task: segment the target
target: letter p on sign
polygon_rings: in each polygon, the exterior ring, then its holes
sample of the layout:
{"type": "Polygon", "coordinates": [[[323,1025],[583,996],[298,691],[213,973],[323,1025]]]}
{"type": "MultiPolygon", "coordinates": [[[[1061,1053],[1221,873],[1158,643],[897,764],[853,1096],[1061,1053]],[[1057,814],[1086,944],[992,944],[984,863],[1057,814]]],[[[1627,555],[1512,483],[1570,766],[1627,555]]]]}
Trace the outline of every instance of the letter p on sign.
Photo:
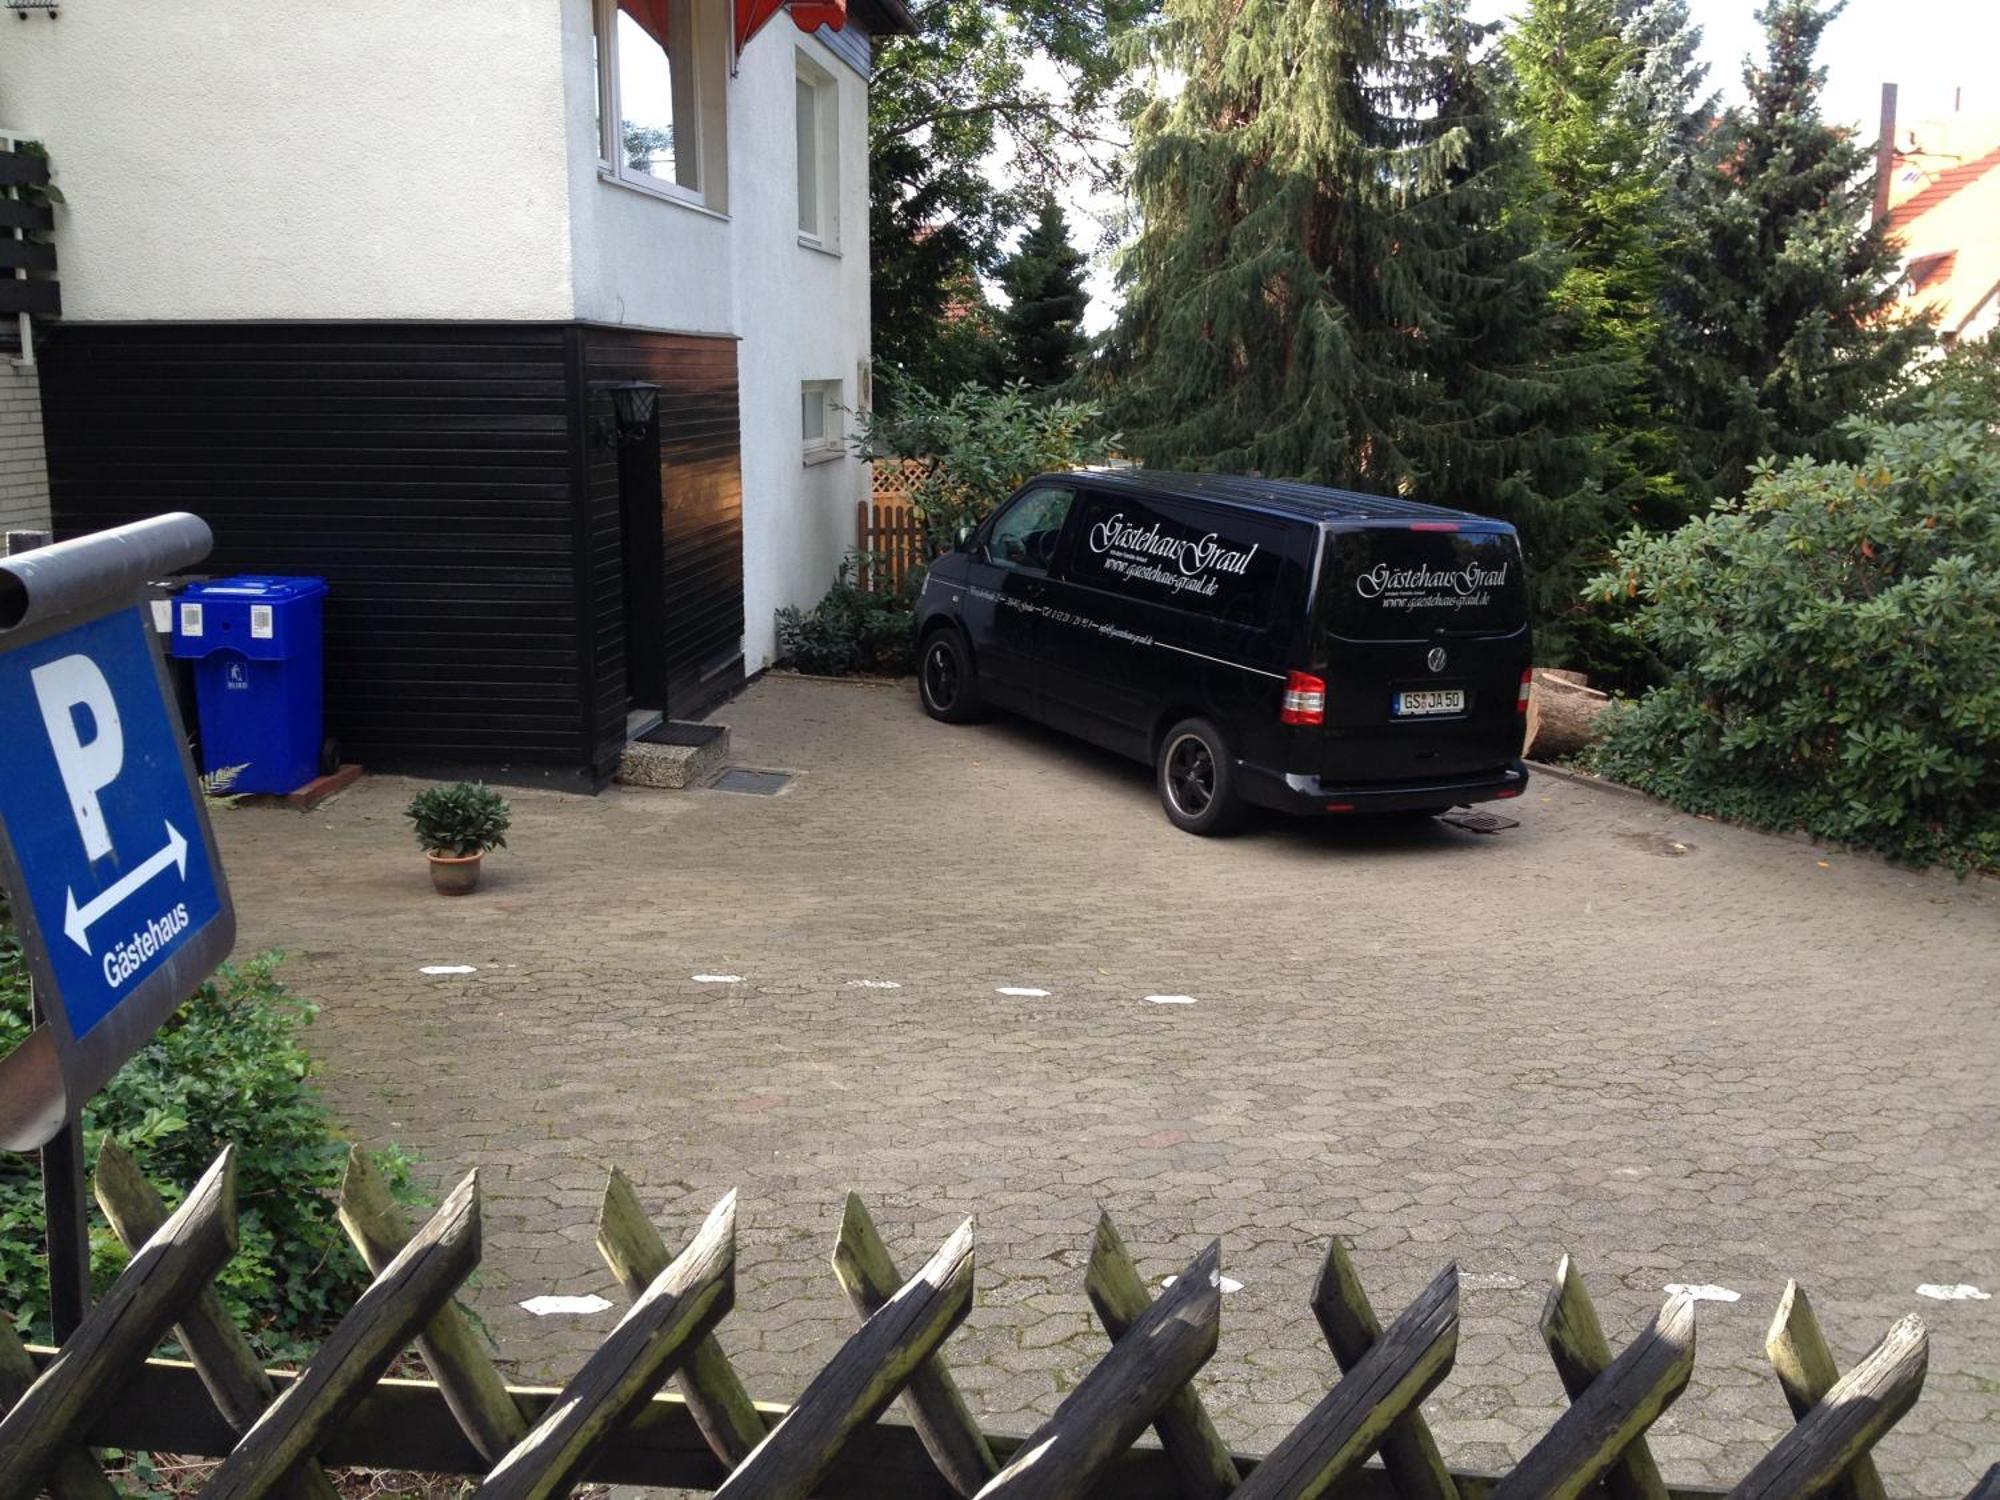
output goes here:
{"type": "Polygon", "coordinates": [[[111,854],[114,847],[103,817],[98,794],[115,780],[125,760],[123,734],[116,703],[103,672],[87,655],[71,654],[32,669],[30,676],[81,840],[92,862],[111,854]],[[82,738],[77,709],[87,710],[91,735],[87,742],[82,738]]]}

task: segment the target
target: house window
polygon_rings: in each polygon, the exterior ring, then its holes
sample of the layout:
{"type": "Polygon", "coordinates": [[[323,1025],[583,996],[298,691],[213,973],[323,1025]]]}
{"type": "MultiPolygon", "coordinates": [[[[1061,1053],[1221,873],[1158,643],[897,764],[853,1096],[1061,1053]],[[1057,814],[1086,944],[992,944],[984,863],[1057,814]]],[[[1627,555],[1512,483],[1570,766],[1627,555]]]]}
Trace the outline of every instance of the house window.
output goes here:
{"type": "Polygon", "coordinates": [[[597,0],[595,37],[598,78],[599,149],[602,173],[607,177],[713,207],[719,206],[720,177],[719,140],[709,140],[711,123],[720,130],[721,81],[710,60],[709,0],[597,0]]]}
{"type": "Polygon", "coordinates": [[[835,79],[800,52],[797,57],[795,84],[795,135],[797,183],[797,227],[802,243],[829,250],[838,248],[837,197],[837,169],[838,97],[835,79]]]}
{"type": "Polygon", "coordinates": [[[816,462],[841,456],[841,438],[840,381],[807,381],[801,386],[801,426],[803,454],[806,462],[816,462]]]}

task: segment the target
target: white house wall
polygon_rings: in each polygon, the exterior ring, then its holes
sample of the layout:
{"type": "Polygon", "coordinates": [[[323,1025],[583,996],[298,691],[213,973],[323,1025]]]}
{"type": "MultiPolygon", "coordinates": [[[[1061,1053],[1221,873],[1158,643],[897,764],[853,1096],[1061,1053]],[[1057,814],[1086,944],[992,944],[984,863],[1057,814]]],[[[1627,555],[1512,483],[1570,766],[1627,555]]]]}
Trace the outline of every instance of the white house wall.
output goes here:
{"type": "MultiPolygon", "coordinates": [[[[570,131],[571,226],[578,316],[587,320],[737,337],[743,485],[745,664],[753,672],[775,657],[775,612],[785,604],[811,604],[823,594],[844,551],[854,544],[854,504],[866,494],[866,466],[848,454],[808,465],[803,461],[799,389],[804,381],[839,380],[844,404],[856,401],[857,371],[869,352],[869,284],[867,230],[866,81],[782,13],[751,40],[726,88],[728,177],[725,214],[696,207],[602,177],[599,167],[590,3],[567,0],[563,16],[570,131]],[[795,102],[796,56],[802,51],[836,83],[839,118],[839,253],[801,245],[797,230],[795,102]]],[[[704,45],[726,40],[728,6],[721,0],[703,0],[704,45]]]]}
{"type": "Polygon", "coordinates": [[[69,319],[566,319],[573,314],[559,9],[548,0],[368,0],[279,5],[264,0],[96,0],[62,6],[59,18],[7,19],[0,40],[0,121],[42,134],[66,200],[59,229],[64,312],[69,319]]]}

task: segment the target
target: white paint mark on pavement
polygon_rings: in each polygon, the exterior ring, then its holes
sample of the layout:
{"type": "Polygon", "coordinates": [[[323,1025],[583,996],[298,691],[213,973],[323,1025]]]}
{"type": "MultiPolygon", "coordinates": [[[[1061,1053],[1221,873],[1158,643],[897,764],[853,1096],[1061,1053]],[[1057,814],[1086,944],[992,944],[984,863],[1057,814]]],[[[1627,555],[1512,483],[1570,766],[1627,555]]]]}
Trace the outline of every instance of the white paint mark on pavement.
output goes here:
{"type": "Polygon", "coordinates": [[[594,1314],[609,1309],[614,1304],[601,1296],[591,1294],[580,1296],[556,1295],[541,1295],[522,1302],[519,1306],[535,1316],[594,1314]]]}
{"type": "Polygon", "coordinates": [[[1723,1286],[1712,1284],[1687,1284],[1675,1283],[1665,1285],[1664,1291],[1669,1295],[1686,1295],[1697,1301],[1713,1301],[1732,1304],[1740,1299],[1740,1293],[1723,1286]]]}
{"type": "MultiPolygon", "coordinates": [[[[1226,1276],[1218,1277],[1220,1289],[1225,1295],[1237,1292],[1243,1289],[1243,1284],[1226,1276]]],[[[1173,1286],[1178,1279],[1177,1275],[1168,1275],[1161,1280],[1163,1288],[1173,1286]]]]}
{"type": "Polygon", "coordinates": [[[1468,1290],[1519,1290],[1525,1285],[1522,1279],[1507,1273],[1478,1273],[1474,1272],[1461,1275],[1461,1285],[1468,1290]]]}
{"type": "Polygon", "coordinates": [[[1039,988],[1006,986],[998,988],[996,992],[1001,995],[1017,997],[1047,997],[1050,992],[1039,988]]]}
{"type": "Polygon", "coordinates": [[[854,979],[847,982],[849,987],[856,987],[870,989],[897,989],[901,987],[900,982],[894,981],[870,979],[854,979]]]}
{"type": "Polygon", "coordinates": [[[1956,1284],[1921,1284],[1916,1289],[1917,1295],[1939,1301],[1990,1300],[1992,1295],[1973,1285],[1960,1283],[1956,1284]]]}
{"type": "Polygon", "coordinates": [[[1189,1005],[1197,1003],[1196,997],[1186,995],[1168,994],[1147,995],[1145,999],[1150,1003],[1165,1005],[1189,1005]]]}
{"type": "Polygon", "coordinates": [[[456,975],[469,974],[477,972],[476,966],[468,965],[429,965],[421,968],[419,972],[431,976],[456,975]]]}
{"type": "Polygon", "coordinates": [[[730,974],[696,974],[691,977],[694,982],[712,984],[733,984],[742,982],[742,976],[730,974]]]}

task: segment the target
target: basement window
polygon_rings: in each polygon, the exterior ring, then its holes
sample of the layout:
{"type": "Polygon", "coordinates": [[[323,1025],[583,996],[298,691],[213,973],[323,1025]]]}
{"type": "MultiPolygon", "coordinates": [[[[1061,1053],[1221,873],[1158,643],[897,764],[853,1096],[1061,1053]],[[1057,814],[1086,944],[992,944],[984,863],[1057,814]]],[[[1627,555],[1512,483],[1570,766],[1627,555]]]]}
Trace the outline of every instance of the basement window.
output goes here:
{"type": "Polygon", "coordinates": [[[839,381],[806,381],[801,386],[802,450],[805,463],[823,462],[843,455],[839,381]]]}

